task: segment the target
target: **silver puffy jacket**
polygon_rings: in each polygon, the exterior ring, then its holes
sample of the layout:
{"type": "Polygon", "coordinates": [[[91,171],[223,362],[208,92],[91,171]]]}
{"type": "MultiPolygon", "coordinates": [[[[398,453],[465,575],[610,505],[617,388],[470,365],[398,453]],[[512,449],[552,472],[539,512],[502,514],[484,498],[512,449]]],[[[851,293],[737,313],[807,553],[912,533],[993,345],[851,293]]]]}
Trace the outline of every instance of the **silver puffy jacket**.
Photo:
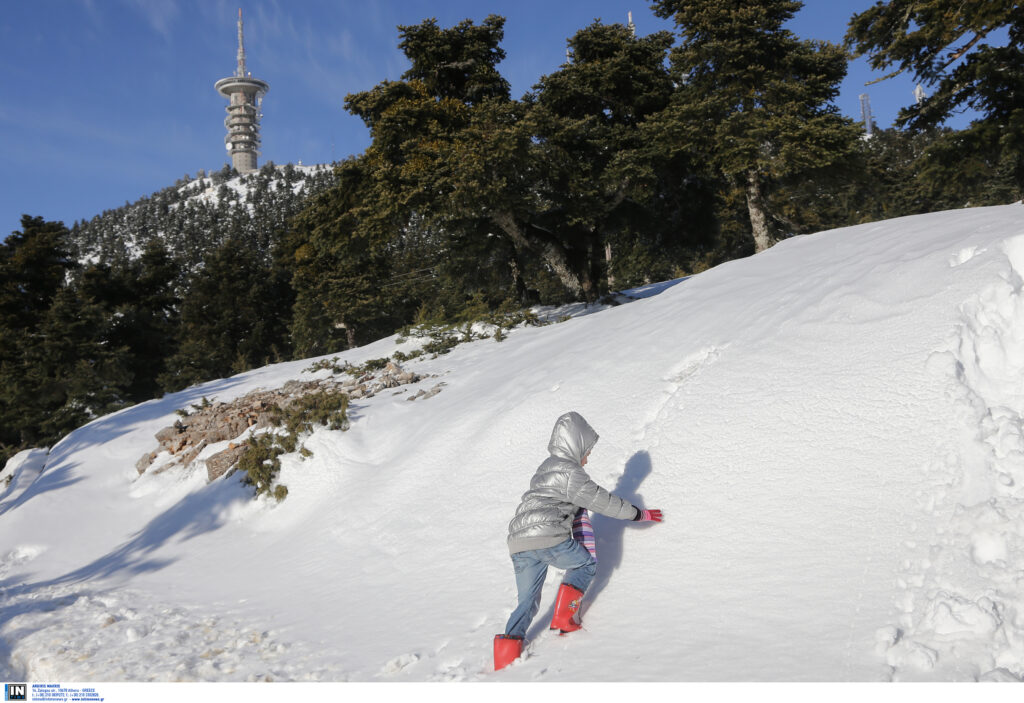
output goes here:
{"type": "Polygon", "coordinates": [[[552,547],[571,537],[573,516],[580,507],[617,519],[632,520],[639,514],[637,508],[607,491],[592,480],[583,469],[582,461],[598,441],[598,435],[578,413],[570,412],[559,417],[555,424],[548,447],[550,456],[539,466],[531,481],[530,488],[523,496],[509,527],[508,544],[510,553],[552,547]]]}

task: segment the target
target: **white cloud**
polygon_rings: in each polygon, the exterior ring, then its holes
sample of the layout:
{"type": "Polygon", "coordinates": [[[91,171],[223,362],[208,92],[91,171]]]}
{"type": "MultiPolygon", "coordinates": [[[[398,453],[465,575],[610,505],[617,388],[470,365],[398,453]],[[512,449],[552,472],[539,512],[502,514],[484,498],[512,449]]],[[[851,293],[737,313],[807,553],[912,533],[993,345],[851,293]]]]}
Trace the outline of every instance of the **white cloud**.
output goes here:
{"type": "Polygon", "coordinates": [[[181,13],[179,3],[175,0],[122,0],[123,3],[142,15],[151,28],[166,39],[170,39],[172,27],[181,13]]]}

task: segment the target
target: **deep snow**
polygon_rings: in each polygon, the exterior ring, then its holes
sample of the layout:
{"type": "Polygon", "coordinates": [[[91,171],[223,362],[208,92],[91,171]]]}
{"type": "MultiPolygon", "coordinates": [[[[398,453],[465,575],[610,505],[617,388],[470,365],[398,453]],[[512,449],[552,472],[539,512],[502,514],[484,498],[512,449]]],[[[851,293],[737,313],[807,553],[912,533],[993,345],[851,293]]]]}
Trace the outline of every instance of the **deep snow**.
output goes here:
{"type": "MultiPolygon", "coordinates": [[[[760,255],[727,264],[680,282],[635,292],[636,301],[544,327],[515,329],[504,342],[478,341],[405,367],[447,383],[439,396],[408,402],[412,387],[353,402],[349,431],[317,431],[305,441],[312,458],[285,457],[280,479],[291,491],[283,503],[253,499],[235,476],[206,485],[205,470],[137,476],[135,461],[157,446],[154,434],[203,397],[227,401],[251,390],[330,374],[308,371],[312,360],[275,365],[173,394],[99,419],[45,451],[23,452],[0,475],[0,679],[91,681],[258,680],[396,681],[756,681],[1019,680],[1024,674],[1024,220],[1018,204],[901,218],[790,239],[760,255]],[[504,542],[506,525],[544,452],[554,418],[570,408],[581,412],[602,436],[586,468],[597,482],[638,505],[664,509],[666,523],[646,526],[595,517],[600,569],[584,605],[585,630],[562,639],[546,632],[559,574],[551,571],[525,659],[499,673],[490,672],[491,642],[515,604],[514,582],[504,542]]],[[[356,363],[417,346],[391,338],[335,356],[356,363]]]]}

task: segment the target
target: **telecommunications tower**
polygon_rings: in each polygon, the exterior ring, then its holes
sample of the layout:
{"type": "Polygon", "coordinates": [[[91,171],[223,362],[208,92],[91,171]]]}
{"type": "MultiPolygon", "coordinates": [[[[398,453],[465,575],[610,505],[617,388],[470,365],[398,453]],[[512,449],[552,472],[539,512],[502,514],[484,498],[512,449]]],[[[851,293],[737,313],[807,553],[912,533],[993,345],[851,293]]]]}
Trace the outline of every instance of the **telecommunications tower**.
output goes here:
{"type": "Polygon", "coordinates": [[[919,105],[923,102],[927,95],[923,88],[921,84],[919,83],[913,92],[916,104],[919,105]]]}
{"type": "Polygon", "coordinates": [[[231,157],[233,167],[241,174],[256,170],[260,144],[259,130],[260,112],[263,95],[269,90],[269,85],[264,81],[254,78],[246,72],[243,33],[242,11],[239,7],[238,20],[238,36],[237,67],[234,75],[217,81],[214,89],[230,100],[226,110],[228,115],[224,122],[228,130],[225,140],[226,147],[231,157]]]}
{"type": "Polygon", "coordinates": [[[866,93],[859,95],[860,100],[862,120],[865,126],[866,134],[869,137],[873,135],[873,118],[871,110],[869,95],[866,93]]]}

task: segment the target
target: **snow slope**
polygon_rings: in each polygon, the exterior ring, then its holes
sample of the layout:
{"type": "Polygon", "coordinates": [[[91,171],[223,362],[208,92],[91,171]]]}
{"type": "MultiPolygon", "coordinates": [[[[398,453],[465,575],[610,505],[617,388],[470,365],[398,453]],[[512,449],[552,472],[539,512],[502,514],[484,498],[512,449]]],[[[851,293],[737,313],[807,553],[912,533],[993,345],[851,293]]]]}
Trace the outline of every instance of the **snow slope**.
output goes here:
{"type": "MultiPolygon", "coordinates": [[[[1019,680],[1024,674],[1024,336],[1024,211],[1019,204],[917,216],[793,238],[758,256],[727,264],[678,283],[639,292],[637,301],[545,327],[516,329],[501,343],[480,340],[405,366],[447,384],[438,396],[409,402],[414,386],[354,402],[348,432],[317,431],[306,442],[312,458],[285,457],[281,480],[291,491],[284,502],[254,501],[236,477],[205,484],[205,471],[138,476],[134,464],[183,406],[330,374],[304,361],[271,366],[155,400],[95,421],[68,436],[48,453],[21,453],[0,475],[0,544],[0,677],[10,680],[651,681],[1019,680]],[[504,543],[506,525],[544,452],[554,419],[569,408],[581,412],[602,436],[586,468],[597,482],[639,505],[664,509],[666,523],[641,525],[596,518],[599,573],[585,600],[585,630],[561,639],[546,632],[559,573],[551,572],[526,657],[500,673],[490,672],[491,641],[515,605],[514,581],[504,543]]],[[[354,363],[389,355],[397,349],[394,337],[338,356],[354,363]]]]}

